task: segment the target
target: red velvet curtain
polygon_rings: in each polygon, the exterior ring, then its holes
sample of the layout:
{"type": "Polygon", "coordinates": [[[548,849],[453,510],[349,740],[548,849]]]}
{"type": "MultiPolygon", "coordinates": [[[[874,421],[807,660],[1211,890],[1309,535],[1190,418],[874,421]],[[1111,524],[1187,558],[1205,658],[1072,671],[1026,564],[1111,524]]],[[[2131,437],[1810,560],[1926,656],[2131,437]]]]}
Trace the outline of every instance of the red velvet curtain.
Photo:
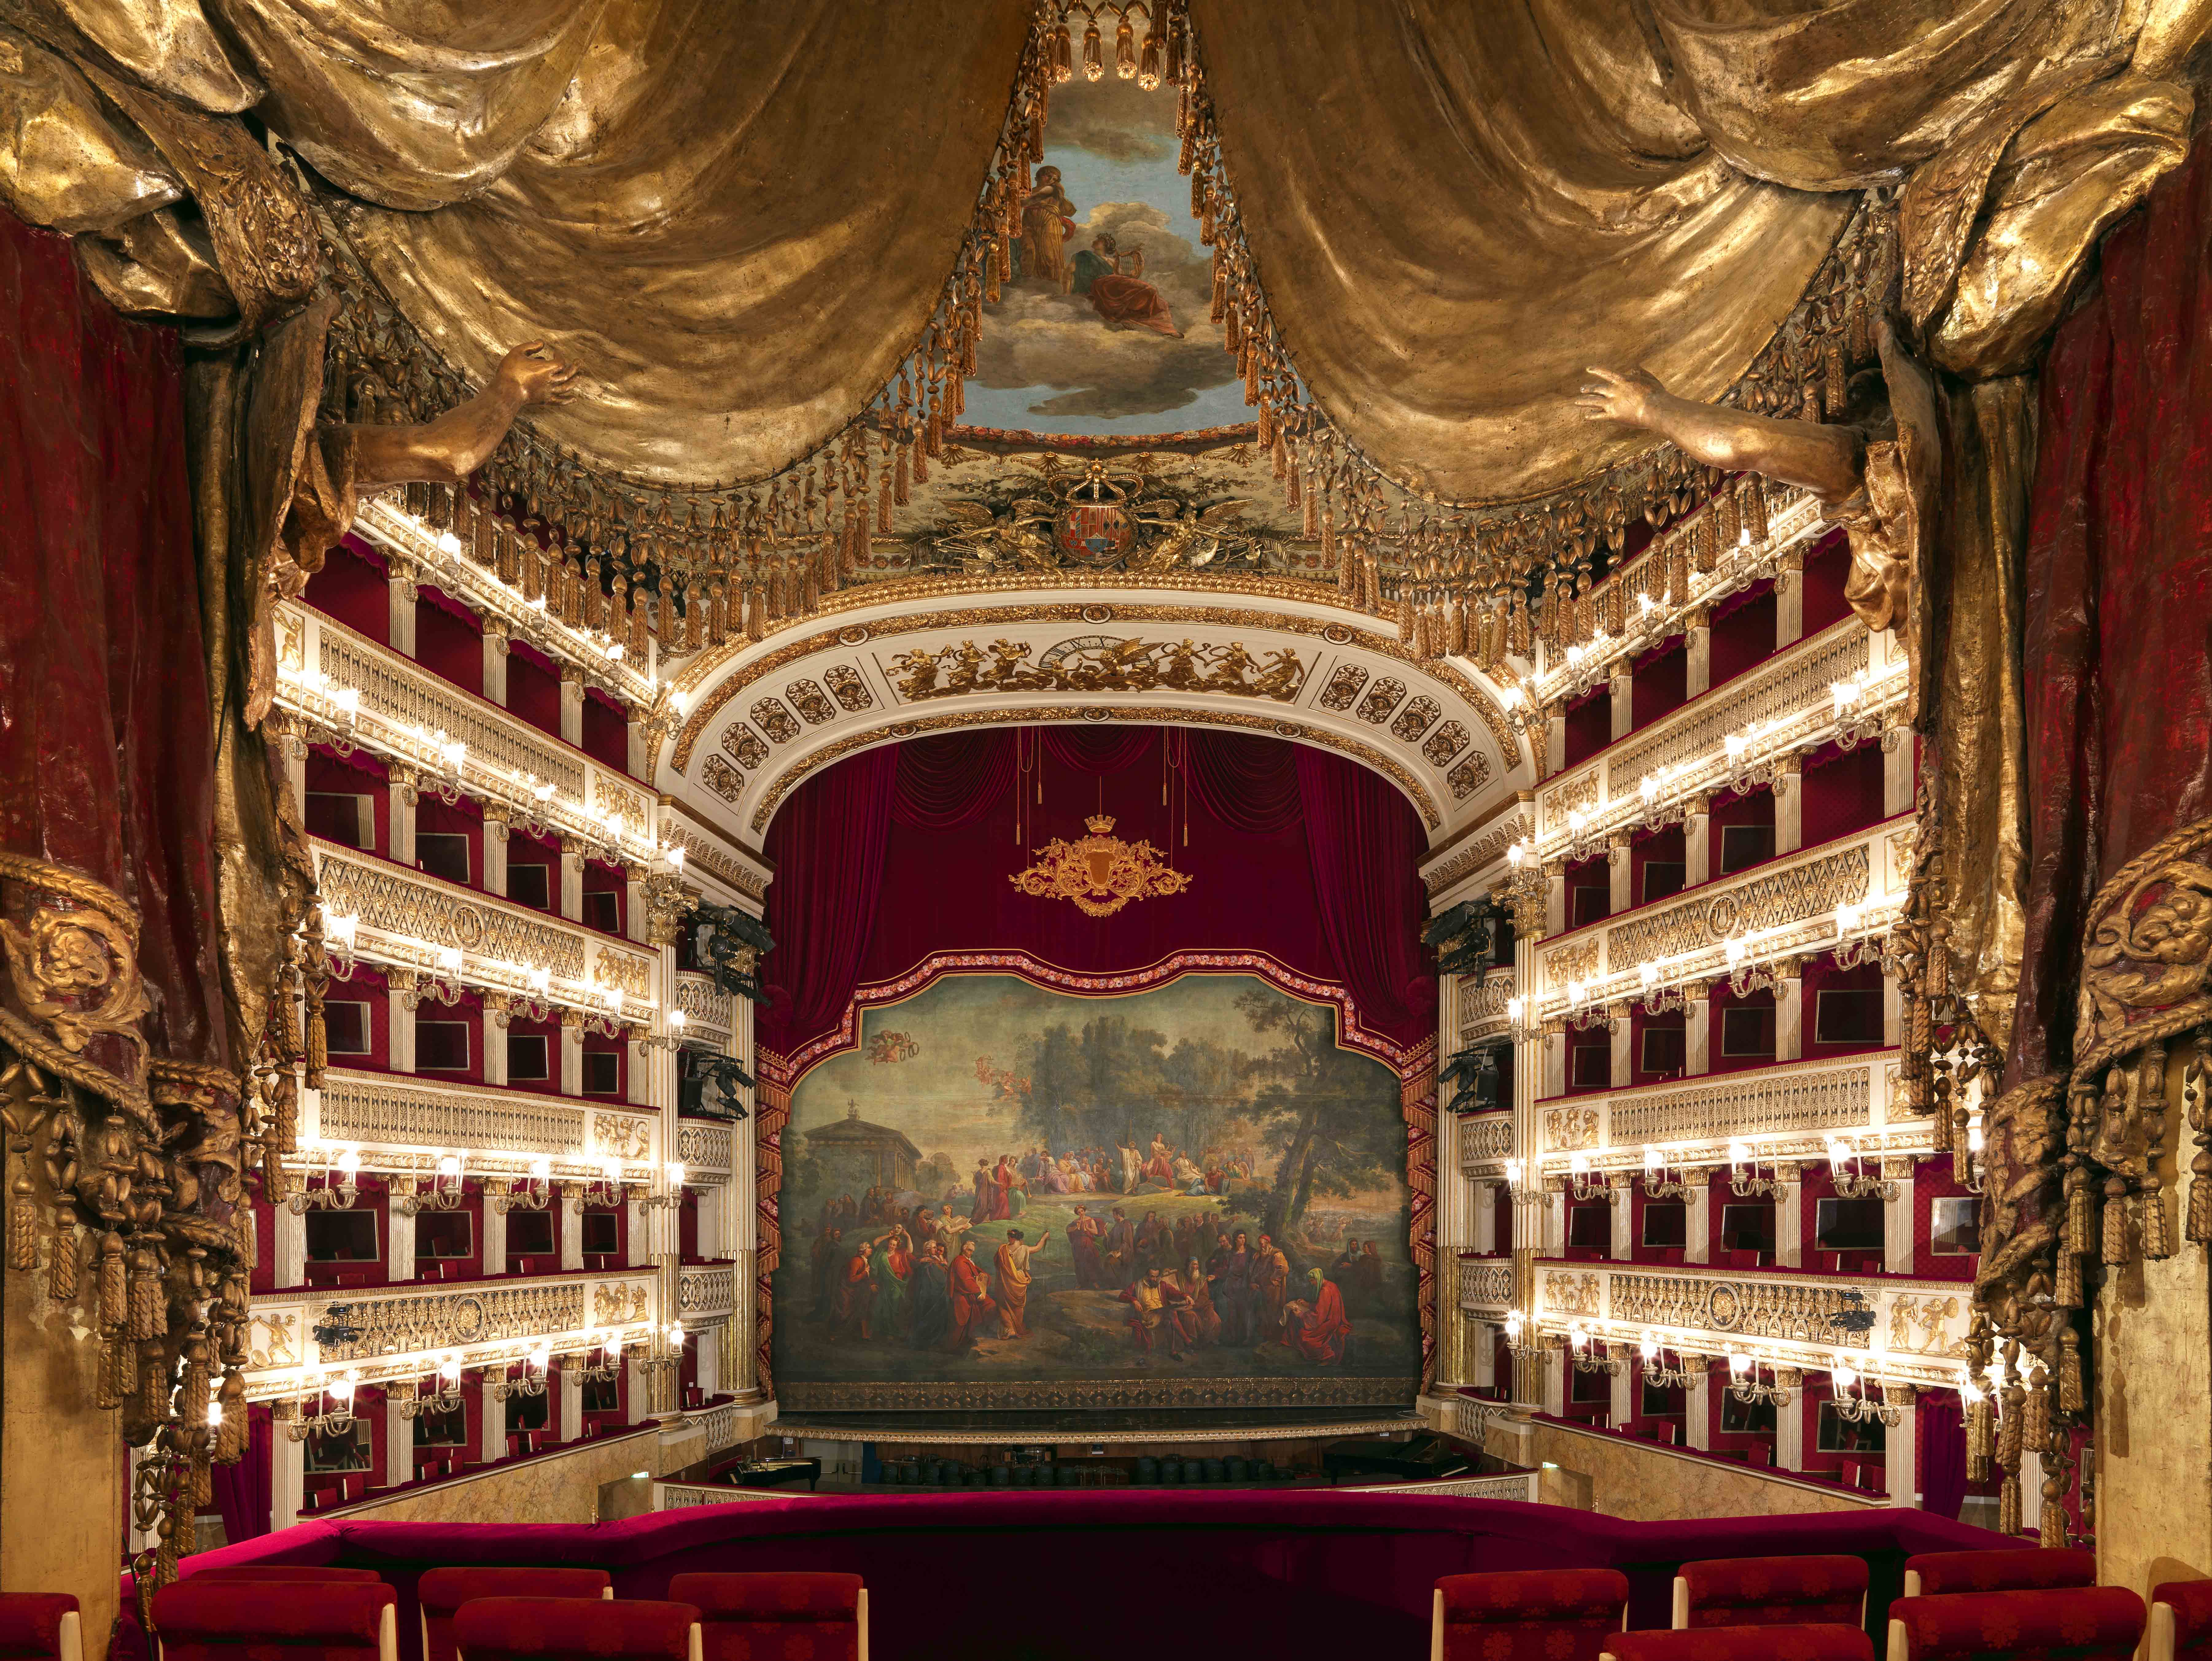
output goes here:
{"type": "Polygon", "coordinates": [[[273,1409],[269,1405],[249,1405],[248,1437],[245,1456],[237,1464],[214,1464],[210,1468],[214,1499],[223,1521],[227,1543],[232,1544],[270,1532],[273,1493],[273,1409]]]}
{"type": "Polygon", "coordinates": [[[2039,455],[2027,554],[2025,676],[2031,837],[2027,943],[2006,1080],[2016,1085],[2069,1065],[2081,934],[2095,891],[2123,865],[2172,832],[2212,814],[2212,146],[2203,145],[2105,241],[2100,290],[2058,330],[2041,379],[2039,455]]]}
{"type": "MultiPolygon", "coordinates": [[[[211,717],[204,660],[178,335],[124,320],[82,281],[68,241],[0,217],[0,848],[88,875],[121,894],[140,914],[139,964],[155,1006],[144,1026],[155,1054],[219,1064],[228,1058],[216,945],[211,717]]],[[[27,904],[21,885],[8,883],[8,909],[20,920],[27,904]]]]}
{"type": "Polygon", "coordinates": [[[763,961],[763,989],[769,995],[761,1021],[763,1040],[781,1049],[792,1035],[808,1036],[836,1025],[850,997],[859,964],[875,926],[898,763],[896,746],[866,750],[810,780],[787,801],[771,824],[766,851],[778,870],[768,894],[764,921],[778,945],[763,961]]]}
{"type": "MultiPolygon", "coordinates": [[[[1929,1515],[1956,1521],[1967,1488],[1966,1436],[1962,1412],[1955,1395],[1931,1393],[1924,1397],[1916,1414],[1922,1509],[1929,1515]]],[[[1910,1496],[1892,1495],[1893,1502],[1909,1503],[1910,1496]]]]}
{"type": "Polygon", "coordinates": [[[945,735],[907,742],[896,747],[896,771],[894,815],[899,824],[918,829],[945,832],[969,827],[1001,803],[1015,779],[1016,737],[1008,731],[986,730],[945,735]]]}
{"type": "Polygon", "coordinates": [[[1355,1003],[1376,1026],[1409,1028],[1436,1017],[1434,973],[1425,967],[1417,932],[1425,907],[1416,868],[1423,844],[1418,824],[1404,799],[1379,775],[1323,752],[1300,747],[1294,758],[1311,866],[1313,897],[1333,955],[1355,1003]]]}
{"type": "Polygon", "coordinates": [[[1304,805],[1299,775],[1293,761],[1293,747],[1279,741],[1239,734],[1172,731],[1167,735],[1176,764],[1183,768],[1192,798],[1224,826],[1254,835],[1273,835],[1297,824],[1304,805]]]}
{"type": "Polygon", "coordinates": [[[839,1025],[854,987],[890,980],[941,951],[1022,953],[1079,973],[1109,973],[1143,968],[1179,951],[1255,952],[1350,992],[1364,1025],[1409,1046],[1434,1032],[1435,984],[1417,941],[1425,906],[1414,870],[1424,842],[1417,815],[1387,782],[1342,758],[1266,737],[1123,727],[1025,729],[916,740],[847,761],[802,785],[769,827],[767,851],[777,867],[767,919],[780,944],[766,961],[763,1043],[786,1053],[839,1025]],[[1116,819],[1115,835],[1150,843],[1194,882],[1185,894],[1133,902],[1107,918],[1018,892],[1008,880],[1049,838],[1079,839],[1085,818],[1102,809],[1116,819]],[[854,770],[878,757],[866,780],[854,770]]]}

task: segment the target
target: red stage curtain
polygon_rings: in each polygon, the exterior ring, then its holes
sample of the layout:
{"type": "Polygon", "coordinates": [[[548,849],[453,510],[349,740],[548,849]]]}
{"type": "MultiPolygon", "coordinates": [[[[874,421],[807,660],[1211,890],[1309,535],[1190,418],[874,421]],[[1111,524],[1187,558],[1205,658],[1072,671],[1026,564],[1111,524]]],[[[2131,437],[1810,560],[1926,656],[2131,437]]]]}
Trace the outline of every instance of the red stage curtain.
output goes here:
{"type": "Polygon", "coordinates": [[[2016,1086],[2070,1064],[2081,931],[2095,891],[2122,866],[2171,833],[2212,812],[2212,148],[2203,145],[2105,241],[2100,289],[2058,330],[2042,377],[2039,460],[2029,530],[2025,648],[2027,779],[2031,832],[2026,948],[2006,1081],[2016,1086]]]}
{"type": "Polygon", "coordinates": [[[942,831],[965,828],[1001,804],[1014,778],[1016,739],[1008,731],[987,730],[949,734],[907,742],[896,747],[897,760],[894,815],[899,824],[919,829],[942,831]]]}
{"type": "Polygon", "coordinates": [[[1423,844],[1418,822],[1403,798],[1379,774],[1310,748],[1298,748],[1295,759],[1312,874],[1312,892],[1329,949],[1356,1005],[1374,1026],[1406,1029],[1436,1021],[1435,976],[1424,964],[1417,935],[1426,909],[1416,869],[1423,844]]]}
{"type": "Polygon", "coordinates": [[[779,944],[763,962],[769,1007],[762,1014],[763,1038],[774,1048],[786,1034],[809,1035],[836,1026],[857,981],[856,971],[876,925],[898,759],[896,746],[870,749],[826,771],[794,793],[771,824],[766,851],[778,869],[765,906],[765,924],[779,944]]]}
{"type": "Polygon", "coordinates": [[[938,952],[1021,952],[1072,972],[1109,973],[1143,968],[1180,951],[1253,951],[1351,993],[1363,1026],[1409,1046],[1434,1033],[1436,990],[1417,938],[1425,907],[1414,867],[1424,842],[1417,815],[1387,782],[1340,757],[1259,737],[1170,735],[1165,803],[1158,728],[1045,728],[930,738],[863,754],[802,785],[769,827],[767,852],[777,866],[767,915],[779,947],[766,961],[762,1043],[785,1054],[839,1026],[854,988],[892,980],[938,952]],[[1023,894],[1008,881],[1049,838],[1076,839],[1102,805],[1124,840],[1147,841],[1194,881],[1184,894],[1134,901],[1109,918],[1091,918],[1068,902],[1023,894]],[[1016,841],[1012,790],[1024,790],[1025,840],[1016,841]],[[845,777],[874,757],[869,783],[845,777]]]}
{"type": "Polygon", "coordinates": [[[1222,824],[1252,835],[1275,835],[1297,825],[1304,803],[1291,746],[1279,741],[1240,734],[1184,731],[1168,735],[1189,785],[1192,798],[1222,824]]]}
{"type": "Polygon", "coordinates": [[[82,281],[69,242],[0,214],[0,848],[88,874],[137,906],[143,922],[137,956],[154,1003],[144,1027],[155,1055],[222,1064],[228,1056],[216,946],[211,713],[204,659],[178,335],[124,320],[82,281]]]}
{"type": "Polygon", "coordinates": [[[1923,1399],[1916,1414],[1922,1508],[1929,1516],[1956,1521],[1967,1488],[1966,1440],[1962,1411],[1955,1397],[1930,1395],[1923,1399]]]}
{"type": "Polygon", "coordinates": [[[272,1506],[272,1458],[273,1408],[256,1403],[247,1408],[249,1428],[246,1454],[237,1464],[215,1464],[210,1467],[214,1499],[222,1519],[227,1543],[234,1543],[270,1532],[272,1506]]]}

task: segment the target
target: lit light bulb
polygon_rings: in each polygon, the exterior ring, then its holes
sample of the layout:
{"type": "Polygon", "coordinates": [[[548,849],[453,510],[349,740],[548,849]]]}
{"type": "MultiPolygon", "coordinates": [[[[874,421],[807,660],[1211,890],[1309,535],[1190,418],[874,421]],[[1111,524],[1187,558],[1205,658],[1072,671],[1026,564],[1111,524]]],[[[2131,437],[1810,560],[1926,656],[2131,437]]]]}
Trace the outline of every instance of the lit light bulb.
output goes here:
{"type": "Polygon", "coordinates": [[[449,556],[458,555],[462,553],[463,548],[459,537],[449,530],[440,534],[437,539],[439,551],[449,556]]]}
{"type": "Polygon", "coordinates": [[[678,1009],[669,1010],[667,1019],[671,1028],[680,1034],[687,1024],[688,1017],[684,1010],[678,1009]]]}
{"type": "Polygon", "coordinates": [[[1660,976],[1659,966],[1652,961],[1638,965],[1639,979],[1643,988],[1648,991],[1656,986],[1660,976]]]}
{"type": "Polygon", "coordinates": [[[348,1148],[342,1152],[337,1161],[337,1167],[343,1177],[349,1179],[356,1175],[360,1167],[360,1157],[356,1150],[348,1148]]]}
{"type": "Polygon", "coordinates": [[[1647,1365],[1656,1361],[1658,1352],[1658,1345],[1653,1337],[1647,1334],[1640,1338],[1638,1347],[1641,1358],[1647,1365]]]}
{"type": "Polygon", "coordinates": [[[667,1163],[665,1169],[668,1184],[672,1191],[681,1188],[685,1181],[686,1167],[682,1161],[673,1161],[667,1163]]]}
{"type": "Polygon", "coordinates": [[[455,1178],[459,1176],[461,1170],[461,1160],[455,1155],[446,1155],[440,1157],[437,1167],[438,1174],[442,1177],[455,1178]]]}
{"type": "Polygon", "coordinates": [[[531,1167],[531,1173],[534,1180],[544,1182],[550,1180],[551,1166],[550,1158],[541,1156],[533,1160],[531,1167]]]}
{"type": "Polygon", "coordinates": [[[1525,1000],[1517,995],[1508,998],[1507,1011],[1509,1021],[1516,1022],[1522,1020],[1525,1012],[1525,1000]]]}
{"type": "Polygon", "coordinates": [[[1644,1167],[1647,1173],[1656,1174],[1663,1168],[1663,1158],[1658,1148],[1647,1144],[1643,1150],[1644,1167]]]}

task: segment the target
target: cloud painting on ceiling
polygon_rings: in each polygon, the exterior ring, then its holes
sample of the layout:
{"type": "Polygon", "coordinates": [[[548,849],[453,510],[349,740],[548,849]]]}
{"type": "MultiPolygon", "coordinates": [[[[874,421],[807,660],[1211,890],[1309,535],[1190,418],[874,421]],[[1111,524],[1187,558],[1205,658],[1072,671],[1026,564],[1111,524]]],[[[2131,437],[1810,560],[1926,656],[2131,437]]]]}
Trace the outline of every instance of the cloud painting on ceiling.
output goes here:
{"type": "Polygon", "coordinates": [[[1238,424],[1252,420],[1220,324],[1211,319],[1211,254],[1190,212],[1188,180],[1177,172],[1176,96],[1171,88],[1151,91],[1109,76],[1094,83],[1079,77],[1052,90],[1042,160],[1035,166],[1013,252],[1013,274],[997,304],[986,306],[975,374],[967,384],[963,423],[974,427],[1066,435],[1142,436],[1238,424]]]}

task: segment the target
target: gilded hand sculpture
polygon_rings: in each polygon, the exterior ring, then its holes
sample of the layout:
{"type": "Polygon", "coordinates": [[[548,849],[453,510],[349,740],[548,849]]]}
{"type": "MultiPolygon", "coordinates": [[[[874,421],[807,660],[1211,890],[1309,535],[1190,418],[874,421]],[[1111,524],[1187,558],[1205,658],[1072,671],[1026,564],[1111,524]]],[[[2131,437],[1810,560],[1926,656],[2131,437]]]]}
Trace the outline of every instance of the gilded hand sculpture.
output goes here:
{"type": "Polygon", "coordinates": [[[1850,537],[1851,568],[1844,592],[1855,611],[1875,630],[1905,627],[1913,574],[1920,569],[1939,453],[1933,381],[1900,346],[1886,320],[1878,327],[1878,343],[1890,401],[1889,421],[1838,425],[1765,417],[1673,395],[1648,371],[1594,367],[1576,403],[1591,419],[1613,421],[1655,433],[1696,460],[1726,470],[1752,472],[1810,490],[1850,537]]]}

